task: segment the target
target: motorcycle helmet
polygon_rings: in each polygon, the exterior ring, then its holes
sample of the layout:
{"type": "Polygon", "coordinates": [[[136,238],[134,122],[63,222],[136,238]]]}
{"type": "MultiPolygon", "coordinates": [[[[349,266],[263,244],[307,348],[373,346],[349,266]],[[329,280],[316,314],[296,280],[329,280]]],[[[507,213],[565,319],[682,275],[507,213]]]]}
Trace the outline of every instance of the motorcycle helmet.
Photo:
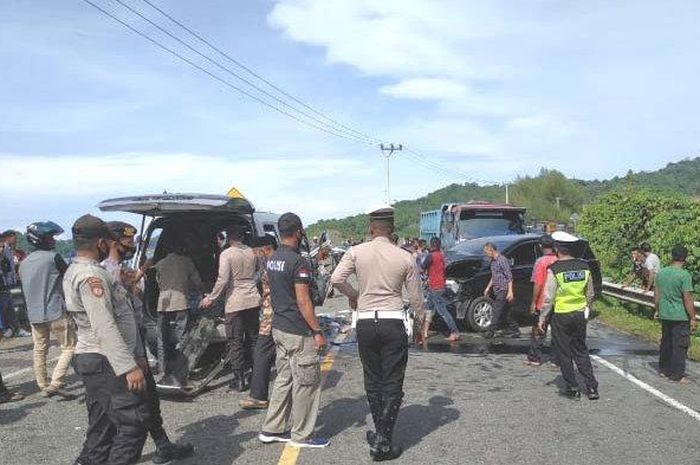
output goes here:
{"type": "Polygon", "coordinates": [[[27,226],[26,237],[29,243],[41,250],[49,250],[53,249],[55,242],[54,236],[62,234],[65,231],[58,225],[51,221],[46,221],[42,222],[36,222],[27,226]]]}

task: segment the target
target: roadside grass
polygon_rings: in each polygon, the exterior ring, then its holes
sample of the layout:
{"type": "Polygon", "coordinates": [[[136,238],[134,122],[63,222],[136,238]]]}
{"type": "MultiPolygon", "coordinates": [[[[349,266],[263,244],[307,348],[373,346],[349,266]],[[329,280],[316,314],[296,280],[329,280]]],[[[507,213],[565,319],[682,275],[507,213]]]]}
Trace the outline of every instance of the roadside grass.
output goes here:
{"type": "MultiPolygon", "coordinates": [[[[613,298],[601,297],[595,303],[596,313],[595,318],[607,325],[619,330],[639,337],[649,342],[659,344],[661,337],[661,326],[659,321],[652,319],[653,311],[649,308],[639,305],[622,303],[613,298]]],[[[691,343],[688,354],[688,357],[693,360],[700,361],[700,337],[696,331],[691,337],[691,343]]]]}

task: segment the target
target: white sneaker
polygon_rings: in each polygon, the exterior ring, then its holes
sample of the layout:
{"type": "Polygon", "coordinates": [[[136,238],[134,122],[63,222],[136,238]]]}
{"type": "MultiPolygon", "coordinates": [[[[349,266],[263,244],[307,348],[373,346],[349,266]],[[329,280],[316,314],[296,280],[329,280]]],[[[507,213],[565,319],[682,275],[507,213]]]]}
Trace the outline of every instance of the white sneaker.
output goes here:
{"type": "Polygon", "coordinates": [[[16,337],[30,337],[31,335],[31,333],[23,329],[21,329],[17,332],[16,337]]]}
{"type": "Polygon", "coordinates": [[[11,328],[7,328],[3,333],[3,335],[5,338],[9,338],[13,336],[13,332],[11,328]]]}

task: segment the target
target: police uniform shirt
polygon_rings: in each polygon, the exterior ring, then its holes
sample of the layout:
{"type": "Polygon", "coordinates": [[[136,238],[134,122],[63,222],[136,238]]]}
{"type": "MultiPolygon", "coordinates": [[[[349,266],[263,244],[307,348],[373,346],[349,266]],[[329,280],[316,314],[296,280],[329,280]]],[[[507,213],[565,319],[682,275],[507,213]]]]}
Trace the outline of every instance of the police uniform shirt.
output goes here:
{"type": "Polygon", "coordinates": [[[585,261],[578,259],[568,259],[555,261],[550,267],[547,273],[547,280],[544,288],[545,296],[540,319],[545,319],[554,308],[554,313],[572,313],[576,311],[583,311],[594,300],[595,292],[589,266],[585,261]],[[558,279],[560,275],[562,282],[570,288],[561,288],[558,279]],[[557,299],[561,300],[557,306],[557,299]],[[580,295],[575,295],[574,291],[580,295]]]}
{"type": "Polygon", "coordinates": [[[379,236],[369,242],[354,246],[347,251],[331,277],[331,282],[344,292],[342,288],[348,286],[347,280],[352,274],[356,274],[359,286],[358,311],[399,311],[403,309],[403,302],[402,291],[405,285],[411,307],[416,313],[417,319],[422,319],[424,314],[423,296],[420,275],[412,255],[406,252],[392,243],[389,238],[379,236]]]}
{"type": "Polygon", "coordinates": [[[122,335],[127,346],[132,349],[135,357],[142,358],[146,357],[140,330],[141,317],[134,307],[131,293],[126,288],[123,284],[121,278],[121,273],[122,269],[119,263],[113,260],[108,258],[101,264],[110,276],[111,282],[113,299],[112,299],[115,312],[115,319],[122,335]]]}
{"type": "Polygon", "coordinates": [[[311,264],[294,249],[281,243],[279,248],[267,262],[266,267],[270,285],[270,296],[274,313],[274,317],[272,321],[272,328],[287,333],[304,336],[310,335],[311,331],[300,311],[296,300],[295,284],[311,284],[312,274],[311,264]]]}
{"type": "Polygon", "coordinates": [[[253,249],[242,243],[236,242],[220,254],[218,278],[212,291],[209,295],[210,300],[217,300],[223,293],[225,297],[225,313],[231,313],[261,306],[261,297],[257,288],[256,277],[258,261],[253,249]]]}
{"type": "Polygon", "coordinates": [[[77,326],[77,341],[75,354],[96,353],[105,356],[117,376],[123,375],[135,368],[134,347],[129,347],[122,334],[131,334],[135,329],[135,321],[132,314],[127,315],[115,308],[110,274],[94,260],[77,257],[69,267],[64,278],[63,285],[67,309],[77,326]]]}

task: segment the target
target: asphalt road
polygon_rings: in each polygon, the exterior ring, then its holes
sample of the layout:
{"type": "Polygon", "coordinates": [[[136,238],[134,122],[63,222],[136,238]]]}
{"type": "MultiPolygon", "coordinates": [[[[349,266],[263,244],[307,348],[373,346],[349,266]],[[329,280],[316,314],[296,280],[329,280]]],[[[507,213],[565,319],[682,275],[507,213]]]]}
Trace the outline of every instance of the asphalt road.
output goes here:
{"type": "MultiPolygon", "coordinates": [[[[407,451],[396,463],[481,464],[579,464],[602,463],[626,464],[699,463],[700,452],[697,437],[700,421],[657,397],[661,393],[693,410],[700,410],[700,369],[692,362],[688,371],[694,382],[686,387],[661,379],[655,372],[656,348],[592,322],[589,341],[593,353],[636,377],[642,383],[659,391],[655,396],[596,360],[593,367],[600,382],[601,401],[571,401],[558,396],[559,372],[549,367],[532,368],[523,364],[528,339],[507,340],[505,345],[488,344],[478,335],[467,335],[457,346],[444,344],[440,335],[433,336],[427,350],[412,350],[405,387],[406,396],[397,427],[396,439],[407,451]]],[[[8,384],[29,396],[23,402],[0,405],[0,463],[18,465],[71,464],[81,447],[87,420],[82,401],[63,402],[39,397],[31,376],[31,338],[15,338],[0,342],[0,366],[8,384]]],[[[166,426],[173,439],[184,439],[196,444],[197,456],[180,463],[222,465],[244,463],[279,464],[283,445],[262,446],[256,439],[264,413],[240,411],[238,401],[244,396],[226,391],[223,377],[214,388],[191,402],[162,401],[166,426]]],[[[332,446],[324,450],[304,450],[287,458],[287,464],[347,464],[370,463],[364,435],[371,422],[363,395],[361,369],[354,343],[340,345],[331,368],[327,371],[317,431],[332,438],[332,446]]],[[[332,299],[324,311],[332,313],[345,307],[344,299],[332,299]]],[[[77,378],[71,372],[68,389],[83,393],[77,378]]],[[[149,463],[154,444],[148,440],[141,463],[149,463]]]]}

